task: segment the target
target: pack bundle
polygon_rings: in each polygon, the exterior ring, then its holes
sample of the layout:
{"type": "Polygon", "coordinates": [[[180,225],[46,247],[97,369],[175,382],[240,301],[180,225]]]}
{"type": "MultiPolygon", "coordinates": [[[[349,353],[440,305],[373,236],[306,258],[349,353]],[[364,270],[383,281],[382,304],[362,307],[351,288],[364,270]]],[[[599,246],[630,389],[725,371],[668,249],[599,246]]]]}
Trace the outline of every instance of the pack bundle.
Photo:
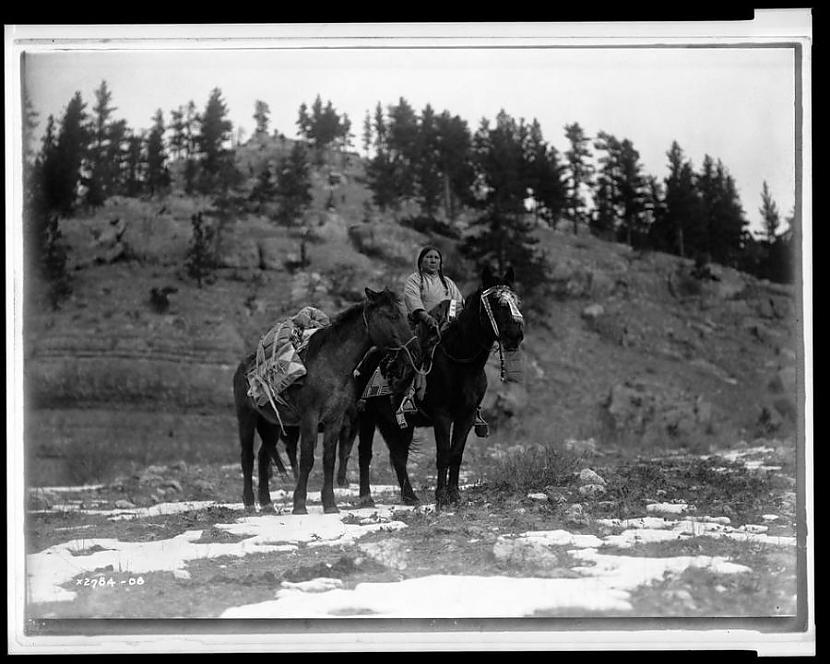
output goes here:
{"type": "Polygon", "coordinates": [[[260,407],[270,403],[276,411],[276,403],[286,403],[279,395],[307,373],[301,354],[312,334],[329,325],[329,317],[322,311],[313,307],[304,307],[294,316],[273,325],[260,339],[257,346],[255,363],[247,375],[249,388],[248,393],[260,407]]]}

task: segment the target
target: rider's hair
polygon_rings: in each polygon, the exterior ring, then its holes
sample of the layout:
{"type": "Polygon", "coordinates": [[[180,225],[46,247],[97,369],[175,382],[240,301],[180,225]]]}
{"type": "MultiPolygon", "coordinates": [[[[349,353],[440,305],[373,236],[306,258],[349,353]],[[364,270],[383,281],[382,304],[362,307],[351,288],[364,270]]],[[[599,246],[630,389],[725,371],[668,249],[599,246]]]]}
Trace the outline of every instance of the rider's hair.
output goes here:
{"type": "Polygon", "coordinates": [[[441,251],[436,247],[432,245],[428,245],[423,247],[418,256],[417,263],[417,267],[420,278],[420,288],[423,293],[424,285],[424,278],[421,264],[424,257],[429,251],[435,251],[439,257],[439,261],[438,274],[447,294],[449,294],[449,287],[443,272],[443,257],[441,251]]]}

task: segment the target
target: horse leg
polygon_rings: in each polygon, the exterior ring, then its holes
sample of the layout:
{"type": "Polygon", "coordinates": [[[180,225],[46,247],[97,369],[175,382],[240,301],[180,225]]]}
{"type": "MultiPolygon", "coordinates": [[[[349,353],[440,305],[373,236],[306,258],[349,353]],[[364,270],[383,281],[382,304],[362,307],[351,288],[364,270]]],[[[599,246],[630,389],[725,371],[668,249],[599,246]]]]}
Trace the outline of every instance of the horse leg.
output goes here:
{"type": "Polygon", "coordinates": [[[363,507],[374,507],[374,502],[371,495],[370,480],[370,469],[373,452],[372,448],[375,429],[375,422],[374,417],[368,410],[368,405],[367,410],[360,414],[358,421],[359,445],[359,499],[358,504],[363,507]]]}
{"type": "Polygon", "coordinates": [[[446,506],[450,503],[448,489],[448,473],[451,455],[450,432],[452,422],[449,416],[443,413],[439,414],[436,413],[433,417],[434,432],[436,444],[437,484],[435,493],[436,501],[436,507],[446,506]]]}
{"type": "Polygon", "coordinates": [[[402,502],[407,505],[418,505],[420,501],[412,488],[406,467],[410,447],[415,427],[410,426],[405,429],[401,429],[396,421],[379,420],[378,427],[387,444],[390,455],[390,460],[397,477],[401,493],[402,502]]]}
{"type": "Polygon", "coordinates": [[[285,476],[286,471],[277,451],[279,432],[277,428],[262,417],[257,420],[257,430],[261,439],[261,444],[259,449],[258,458],[259,481],[258,486],[258,497],[261,509],[271,505],[269,482],[270,476],[270,464],[272,456],[280,473],[285,476]]]}
{"type": "Polygon", "coordinates": [[[347,466],[348,462],[357,432],[357,421],[350,419],[341,429],[339,440],[337,483],[339,487],[348,487],[349,483],[347,476],[347,466]]]}
{"type": "Polygon", "coordinates": [[[307,514],[306,502],[308,478],[314,463],[314,451],[316,446],[318,431],[318,418],[316,413],[308,413],[303,418],[299,429],[300,443],[299,473],[293,496],[293,514],[307,514]]]}
{"type": "Polygon", "coordinates": [[[452,438],[452,443],[450,452],[448,491],[447,495],[450,502],[457,503],[460,498],[460,493],[458,488],[460,471],[464,450],[469,433],[473,426],[475,418],[475,409],[469,413],[458,419],[453,423],[452,438]]]}
{"type": "Polygon", "coordinates": [[[243,478],[243,504],[246,511],[250,512],[254,511],[253,475],[254,455],[254,438],[258,414],[253,410],[241,405],[237,408],[237,416],[243,478]]]}
{"type": "Polygon", "coordinates": [[[284,434],[281,436],[284,441],[289,462],[292,472],[293,478],[296,480],[298,476],[297,459],[297,452],[299,437],[299,427],[287,427],[284,434]]]}
{"type": "Polygon", "coordinates": [[[336,458],[339,440],[343,424],[342,418],[327,425],[323,435],[323,461],[324,481],[321,496],[324,513],[339,513],[334,496],[334,477],[336,458]]]}

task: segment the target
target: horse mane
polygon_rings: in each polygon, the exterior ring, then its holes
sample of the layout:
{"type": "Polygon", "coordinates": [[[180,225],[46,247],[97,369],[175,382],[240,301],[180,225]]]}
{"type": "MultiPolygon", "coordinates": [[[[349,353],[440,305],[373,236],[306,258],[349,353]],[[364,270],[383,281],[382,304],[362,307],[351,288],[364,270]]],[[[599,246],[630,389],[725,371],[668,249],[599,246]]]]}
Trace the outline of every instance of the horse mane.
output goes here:
{"type": "MultiPolygon", "coordinates": [[[[311,336],[308,342],[306,353],[315,354],[321,345],[330,337],[336,334],[345,326],[350,324],[358,317],[362,315],[366,304],[365,298],[363,301],[353,304],[335,315],[330,321],[329,325],[323,328],[311,336]]],[[[386,289],[380,293],[389,303],[397,306],[401,305],[401,298],[395,293],[386,289]]],[[[384,303],[382,299],[380,304],[384,303]]]]}
{"type": "Polygon", "coordinates": [[[362,302],[350,306],[344,310],[336,314],[330,321],[329,325],[325,326],[315,333],[309,338],[305,353],[312,355],[316,354],[321,346],[326,342],[329,337],[336,334],[345,326],[349,324],[356,318],[362,314],[363,308],[362,302]]]}

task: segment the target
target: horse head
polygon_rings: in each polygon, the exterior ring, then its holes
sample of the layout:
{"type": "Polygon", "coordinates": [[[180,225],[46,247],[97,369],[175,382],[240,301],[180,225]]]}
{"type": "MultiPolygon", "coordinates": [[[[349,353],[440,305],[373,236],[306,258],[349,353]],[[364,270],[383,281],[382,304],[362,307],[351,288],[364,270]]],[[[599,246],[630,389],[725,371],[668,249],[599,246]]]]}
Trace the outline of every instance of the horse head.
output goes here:
{"type": "Polygon", "coordinates": [[[488,265],[482,271],[482,288],[480,292],[480,306],[496,340],[500,342],[506,350],[511,351],[516,350],[522,342],[524,335],[524,319],[519,308],[520,301],[513,289],[514,273],[512,266],[507,269],[504,275],[500,278],[493,273],[488,265]]]}
{"type": "Polygon", "coordinates": [[[400,298],[387,287],[382,291],[374,291],[368,288],[365,289],[366,298],[363,312],[364,322],[372,345],[389,349],[396,349],[406,343],[412,335],[401,306],[400,298]]]}
{"type": "Polygon", "coordinates": [[[413,374],[421,364],[421,350],[417,336],[413,335],[402,308],[400,298],[392,291],[387,288],[379,292],[366,288],[366,301],[364,317],[372,345],[383,348],[387,351],[380,363],[381,372],[388,382],[393,393],[402,395],[409,385],[413,374]]]}

